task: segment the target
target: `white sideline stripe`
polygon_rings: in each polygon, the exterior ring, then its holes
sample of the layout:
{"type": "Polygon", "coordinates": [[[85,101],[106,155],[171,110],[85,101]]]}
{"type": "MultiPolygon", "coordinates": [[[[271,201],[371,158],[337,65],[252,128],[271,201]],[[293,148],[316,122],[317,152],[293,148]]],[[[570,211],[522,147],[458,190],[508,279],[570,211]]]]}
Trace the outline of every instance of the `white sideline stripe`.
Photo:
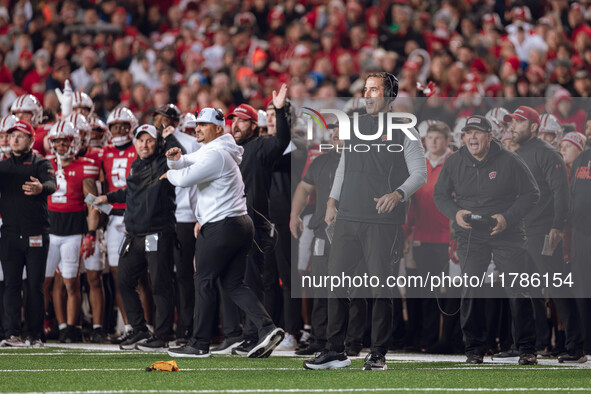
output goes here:
{"type": "MultiPolygon", "coordinates": [[[[98,352],[94,353],[90,352],[55,352],[37,353],[5,352],[0,352],[0,357],[5,356],[17,356],[21,357],[30,356],[56,356],[65,355],[72,356],[70,355],[83,356],[108,356],[119,355],[140,354],[138,351],[128,351],[124,352],[98,352]]],[[[153,353],[165,353],[163,352],[150,352],[153,353]]]]}
{"type": "Polygon", "coordinates": [[[135,390],[131,389],[123,390],[115,390],[103,391],[99,390],[85,391],[71,391],[47,392],[54,394],[97,394],[120,393],[299,393],[316,392],[320,393],[329,392],[391,392],[395,391],[402,392],[432,391],[453,392],[500,392],[523,391],[588,391],[591,389],[579,387],[573,388],[551,388],[537,387],[527,388],[523,387],[517,388],[406,388],[397,388],[355,388],[333,389],[237,389],[215,390],[135,390]]]}
{"type": "MultiPolygon", "coordinates": [[[[475,367],[471,366],[461,367],[438,367],[416,368],[398,368],[395,370],[429,370],[433,371],[442,370],[476,370],[480,371],[487,370],[492,370],[527,371],[550,370],[578,369],[582,369],[575,366],[569,366],[565,367],[546,367],[524,368],[509,368],[500,366],[482,367],[475,367]]],[[[6,369],[0,369],[0,373],[21,372],[76,372],[99,371],[143,371],[143,368],[55,368],[49,368],[45,369],[20,369],[16,370],[6,369]]],[[[268,371],[275,371],[298,370],[304,371],[302,367],[294,368],[276,368],[272,367],[266,368],[265,367],[243,368],[217,367],[219,368],[182,368],[181,371],[268,371]]],[[[357,370],[348,368],[344,370],[357,370]]]]}
{"type": "MultiPolygon", "coordinates": [[[[99,371],[143,371],[143,368],[77,368],[75,369],[60,368],[56,369],[33,369],[11,370],[0,370],[0,373],[9,372],[76,372],[99,371]]],[[[223,368],[184,368],[180,371],[231,371],[260,371],[283,370],[303,370],[303,368],[233,368],[223,368]]]]}

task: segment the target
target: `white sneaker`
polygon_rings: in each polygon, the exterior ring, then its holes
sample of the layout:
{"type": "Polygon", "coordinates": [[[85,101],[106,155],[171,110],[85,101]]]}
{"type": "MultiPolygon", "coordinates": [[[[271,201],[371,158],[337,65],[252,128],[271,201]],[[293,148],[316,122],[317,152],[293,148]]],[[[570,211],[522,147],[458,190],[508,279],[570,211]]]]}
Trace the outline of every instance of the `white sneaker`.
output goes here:
{"type": "MultiPolygon", "coordinates": [[[[263,337],[259,342],[247,355],[248,358],[265,358],[269,357],[272,352],[280,342],[284,339],[285,333],[281,328],[277,328],[277,327],[263,337]]],[[[237,347],[235,350],[239,348],[237,347]]]]}
{"type": "Polygon", "coordinates": [[[44,347],[43,343],[40,338],[35,339],[31,338],[27,338],[25,342],[25,345],[28,346],[35,348],[42,348],[44,347]]]}
{"type": "Polygon", "coordinates": [[[2,341],[2,346],[15,347],[27,347],[27,345],[22,339],[20,336],[14,336],[14,335],[9,338],[2,341]]]}
{"type": "Polygon", "coordinates": [[[294,351],[297,349],[298,343],[294,336],[291,334],[286,334],[284,338],[275,349],[275,350],[282,351],[294,351]]]}

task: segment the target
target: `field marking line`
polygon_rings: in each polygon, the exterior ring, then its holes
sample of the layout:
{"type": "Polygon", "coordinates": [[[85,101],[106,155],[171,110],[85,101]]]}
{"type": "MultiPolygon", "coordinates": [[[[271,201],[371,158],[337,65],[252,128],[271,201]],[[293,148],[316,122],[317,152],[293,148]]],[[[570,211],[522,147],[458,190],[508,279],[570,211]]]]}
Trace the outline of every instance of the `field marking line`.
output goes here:
{"type": "Polygon", "coordinates": [[[101,390],[45,392],[51,394],[96,394],[143,393],[201,393],[205,394],[224,393],[232,393],[236,394],[249,393],[306,393],[310,392],[319,393],[332,392],[336,393],[341,392],[390,392],[394,391],[403,392],[431,391],[452,392],[502,392],[525,391],[540,391],[544,392],[549,391],[553,392],[560,391],[588,391],[591,389],[578,387],[572,388],[562,388],[564,387],[552,388],[537,387],[527,388],[523,387],[517,388],[441,388],[405,388],[355,388],[333,389],[245,389],[207,390],[117,390],[101,391],[101,390]]]}
{"type": "MultiPolygon", "coordinates": [[[[558,367],[511,368],[491,366],[493,367],[476,367],[437,367],[415,368],[397,368],[392,371],[415,370],[428,370],[432,371],[461,370],[479,371],[492,370],[525,371],[558,370],[567,370],[589,369],[574,366],[558,367]]],[[[39,372],[78,372],[101,371],[111,372],[115,371],[144,371],[144,368],[53,368],[45,368],[41,369],[0,369],[0,373],[16,373],[39,372]]],[[[201,368],[182,368],[181,371],[263,371],[305,371],[300,367],[285,368],[277,367],[221,367],[203,367],[201,368]]],[[[356,371],[355,367],[343,370],[356,371]]]]}

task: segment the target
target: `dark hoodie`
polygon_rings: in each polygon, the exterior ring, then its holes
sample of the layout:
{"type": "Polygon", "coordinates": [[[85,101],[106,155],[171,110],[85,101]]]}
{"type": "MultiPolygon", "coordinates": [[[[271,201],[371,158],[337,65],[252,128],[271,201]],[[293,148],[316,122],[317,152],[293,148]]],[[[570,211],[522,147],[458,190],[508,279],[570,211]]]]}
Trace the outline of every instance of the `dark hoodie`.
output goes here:
{"type": "Polygon", "coordinates": [[[445,216],[454,221],[454,226],[457,232],[467,231],[460,228],[455,221],[456,214],[461,208],[485,216],[490,216],[501,213],[507,222],[507,229],[501,234],[523,233],[523,219],[538,201],[540,196],[538,187],[530,170],[519,156],[502,148],[501,144],[498,140],[493,139],[488,153],[484,160],[478,161],[470,154],[466,146],[462,146],[459,151],[447,158],[444,164],[434,190],[434,198],[436,206],[445,216]]]}
{"type": "Polygon", "coordinates": [[[290,129],[287,123],[287,116],[284,108],[276,109],[277,135],[265,137],[256,135],[239,144],[244,148],[243,159],[240,165],[240,170],[242,174],[244,183],[247,202],[248,212],[256,226],[267,226],[269,218],[269,191],[271,186],[272,172],[275,164],[282,156],[290,142],[290,129]]]}
{"type": "Polygon", "coordinates": [[[591,235],[591,149],[585,149],[575,160],[571,169],[571,193],[572,197],[571,214],[572,216],[571,221],[573,230],[588,236],[591,235]]]}
{"type": "Polygon", "coordinates": [[[175,187],[167,180],[159,180],[160,176],[168,171],[167,160],[164,152],[173,147],[178,147],[185,154],[184,148],[171,133],[164,141],[164,146],[159,145],[153,155],[143,160],[138,157],[132,164],[126,187],[107,194],[109,203],[126,203],[124,218],[126,230],[131,236],[142,236],[155,233],[166,232],[174,232],[176,221],[175,217],[176,203],[175,187]]]}
{"type": "Polygon", "coordinates": [[[530,140],[521,144],[515,153],[521,157],[531,171],[540,189],[540,199],[538,204],[524,217],[527,234],[547,234],[551,228],[562,230],[566,224],[569,205],[569,188],[568,177],[565,164],[561,154],[552,146],[539,138],[535,137],[530,140]]]}

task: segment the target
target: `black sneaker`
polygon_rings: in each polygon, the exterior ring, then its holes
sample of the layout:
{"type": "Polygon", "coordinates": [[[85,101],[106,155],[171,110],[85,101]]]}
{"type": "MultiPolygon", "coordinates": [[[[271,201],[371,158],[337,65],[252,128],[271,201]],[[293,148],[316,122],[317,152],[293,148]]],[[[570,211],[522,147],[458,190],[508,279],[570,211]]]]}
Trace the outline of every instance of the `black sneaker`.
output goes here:
{"type": "Polygon", "coordinates": [[[562,356],[558,357],[558,362],[561,363],[586,363],[588,360],[587,356],[581,351],[575,351],[562,356]]]}
{"type": "Polygon", "coordinates": [[[279,344],[285,337],[285,333],[283,329],[279,328],[275,328],[264,337],[259,342],[248,354],[247,357],[252,358],[264,358],[269,357],[272,352],[279,344]]]}
{"type": "Polygon", "coordinates": [[[133,330],[130,334],[126,340],[120,343],[120,349],[125,350],[132,350],[136,348],[136,344],[140,342],[146,342],[150,337],[150,333],[147,331],[137,331],[133,330]]]}
{"type": "Polygon", "coordinates": [[[340,353],[334,351],[330,351],[325,349],[318,355],[314,358],[309,359],[304,361],[303,364],[304,369],[315,370],[334,369],[338,369],[348,367],[351,365],[351,361],[344,352],[340,353]]]}
{"type": "Polygon", "coordinates": [[[181,347],[175,348],[170,348],[168,351],[168,355],[172,357],[195,358],[203,358],[208,357],[211,355],[209,351],[196,348],[189,345],[186,345],[181,347]]]}
{"type": "Polygon", "coordinates": [[[81,329],[80,331],[77,327],[70,325],[67,326],[67,327],[59,331],[59,342],[62,343],[76,343],[81,342],[81,329]]]}
{"type": "Polygon", "coordinates": [[[98,344],[102,343],[106,343],[106,335],[103,328],[99,327],[100,328],[95,328],[91,331],[89,336],[88,337],[89,342],[92,343],[96,343],[98,344]]]}
{"type": "Polygon", "coordinates": [[[534,365],[538,364],[538,362],[535,354],[521,354],[519,357],[518,365],[534,365]]]}
{"type": "Polygon", "coordinates": [[[469,364],[482,364],[483,362],[483,356],[478,354],[471,354],[467,356],[466,363],[469,364]]]}
{"type": "Polygon", "coordinates": [[[112,344],[120,344],[126,341],[132,334],[133,336],[133,330],[128,330],[130,331],[125,331],[125,332],[118,336],[110,336],[109,341],[112,344]]]}
{"type": "Polygon", "coordinates": [[[313,355],[322,351],[325,347],[325,345],[318,342],[312,342],[306,347],[302,349],[296,351],[295,354],[299,356],[308,356],[313,355]]]}
{"type": "Polygon", "coordinates": [[[243,342],[243,336],[238,336],[240,337],[235,337],[225,338],[222,343],[213,349],[210,350],[211,354],[223,355],[226,354],[232,354],[232,350],[238,346],[243,342]]]}
{"type": "Polygon", "coordinates": [[[361,370],[387,370],[386,361],[384,355],[378,352],[372,351],[365,358],[365,363],[361,370]]]}
{"type": "Polygon", "coordinates": [[[161,339],[155,336],[154,336],[144,342],[142,341],[136,343],[135,349],[143,351],[163,351],[168,349],[168,342],[161,339]]]}
{"type": "Polygon", "coordinates": [[[554,357],[559,357],[567,355],[568,353],[564,347],[556,347],[558,348],[554,348],[551,352],[551,355],[554,357]]]}
{"type": "Polygon", "coordinates": [[[249,339],[247,339],[243,341],[233,349],[232,350],[232,354],[239,355],[246,355],[257,345],[256,341],[249,339]]]}

